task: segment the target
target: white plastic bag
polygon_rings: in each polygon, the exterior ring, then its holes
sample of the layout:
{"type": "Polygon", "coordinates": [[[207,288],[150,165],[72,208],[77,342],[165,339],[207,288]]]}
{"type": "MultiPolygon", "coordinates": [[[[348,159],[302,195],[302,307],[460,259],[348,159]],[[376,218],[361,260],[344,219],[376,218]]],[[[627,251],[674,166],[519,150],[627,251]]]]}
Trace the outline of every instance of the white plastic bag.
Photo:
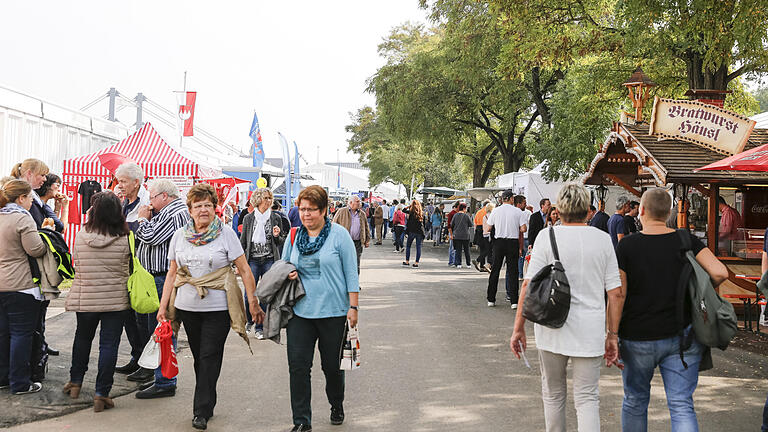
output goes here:
{"type": "Polygon", "coordinates": [[[353,327],[350,326],[349,322],[347,320],[345,334],[342,345],[342,349],[340,361],[340,370],[352,370],[360,368],[361,364],[360,357],[360,351],[359,334],[357,326],[353,327]]]}
{"type": "Polygon", "coordinates": [[[143,350],[142,354],[138,362],[139,366],[148,369],[153,370],[161,366],[161,351],[160,344],[156,342],[153,333],[153,335],[145,346],[143,350]]]}

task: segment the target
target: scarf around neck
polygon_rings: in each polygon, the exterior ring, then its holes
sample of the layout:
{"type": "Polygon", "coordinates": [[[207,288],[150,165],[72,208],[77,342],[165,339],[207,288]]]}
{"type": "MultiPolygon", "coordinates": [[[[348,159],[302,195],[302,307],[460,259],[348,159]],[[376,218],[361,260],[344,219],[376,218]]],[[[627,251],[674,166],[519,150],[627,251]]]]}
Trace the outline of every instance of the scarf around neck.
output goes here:
{"type": "Polygon", "coordinates": [[[15,202],[12,202],[5,205],[4,207],[0,208],[0,214],[4,214],[21,213],[31,215],[29,211],[25,209],[15,202]]]}
{"type": "Polygon", "coordinates": [[[267,240],[266,235],[266,226],[270,219],[271,215],[271,209],[268,208],[265,213],[261,214],[256,207],[253,212],[254,218],[254,225],[252,238],[252,242],[256,244],[266,244],[267,240]]]}
{"type": "Polygon", "coordinates": [[[297,234],[296,239],[296,245],[299,251],[303,255],[310,255],[315,253],[322,248],[330,232],[331,226],[331,222],[326,216],[324,226],[314,242],[310,242],[307,228],[302,225],[297,234]]]}
{"type": "Polygon", "coordinates": [[[184,239],[197,246],[201,246],[211,242],[218,238],[222,231],[222,226],[218,217],[215,217],[205,232],[201,233],[196,232],[194,223],[194,219],[190,219],[184,228],[184,239]]]}

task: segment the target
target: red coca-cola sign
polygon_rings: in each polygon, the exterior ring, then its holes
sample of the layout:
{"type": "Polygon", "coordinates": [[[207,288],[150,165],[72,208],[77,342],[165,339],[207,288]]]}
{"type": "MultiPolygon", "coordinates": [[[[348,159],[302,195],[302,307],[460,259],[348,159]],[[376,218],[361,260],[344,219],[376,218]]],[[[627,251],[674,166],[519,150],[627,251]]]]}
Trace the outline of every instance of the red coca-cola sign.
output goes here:
{"type": "Polygon", "coordinates": [[[761,229],[768,227],[768,188],[748,188],[743,193],[743,213],[744,225],[746,228],[761,229]]]}

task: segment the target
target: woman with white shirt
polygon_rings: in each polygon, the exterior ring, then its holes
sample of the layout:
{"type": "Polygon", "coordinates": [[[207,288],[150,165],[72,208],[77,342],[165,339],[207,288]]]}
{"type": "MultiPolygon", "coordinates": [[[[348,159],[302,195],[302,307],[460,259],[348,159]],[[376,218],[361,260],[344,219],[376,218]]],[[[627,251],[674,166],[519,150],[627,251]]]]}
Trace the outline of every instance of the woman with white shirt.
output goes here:
{"type": "MultiPolygon", "coordinates": [[[[544,228],[539,234],[540,241],[535,242],[528,271],[520,293],[520,302],[523,304],[531,277],[555,260],[549,239],[549,230],[554,230],[560,258],[570,285],[571,295],[570,309],[566,322],[561,328],[555,329],[535,324],[534,331],[542,375],[542,397],[544,404],[546,432],[566,431],[566,368],[570,358],[572,366],[574,399],[579,431],[600,431],[598,384],[601,364],[605,352],[606,320],[605,291],[608,293],[608,314],[614,313],[620,302],[621,284],[615,252],[608,234],[585,223],[590,203],[590,194],[582,184],[568,183],[560,190],[557,200],[562,226],[544,228]]],[[[526,348],[525,319],[520,308],[517,313],[510,345],[517,358],[526,348]]]]}

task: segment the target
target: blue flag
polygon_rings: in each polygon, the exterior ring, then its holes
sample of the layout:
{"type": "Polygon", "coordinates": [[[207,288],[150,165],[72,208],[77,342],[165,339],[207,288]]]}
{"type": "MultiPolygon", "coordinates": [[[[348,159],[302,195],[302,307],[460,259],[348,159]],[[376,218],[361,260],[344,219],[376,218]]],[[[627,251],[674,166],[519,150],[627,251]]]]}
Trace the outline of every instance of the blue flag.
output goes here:
{"type": "Polygon", "coordinates": [[[291,192],[291,167],[288,143],[283,135],[279,131],[278,133],[281,144],[283,156],[282,159],[284,177],[285,195],[283,206],[284,208],[288,209],[292,207],[291,192]]]}
{"type": "Polygon", "coordinates": [[[299,155],[299,154],[296,142],[294,140],[294,160],[293,173],[292,196],[297,197],[301,190],[300,181],[299,155]]]}
{"type": "Polygon", "coordinates": [[[265,158],[262,138],[259,125],[258,119],[255,112],[254,115],[249,135],[253,141],[251,150],[252,156],[253,166],[261,170],[265,158]]]}

